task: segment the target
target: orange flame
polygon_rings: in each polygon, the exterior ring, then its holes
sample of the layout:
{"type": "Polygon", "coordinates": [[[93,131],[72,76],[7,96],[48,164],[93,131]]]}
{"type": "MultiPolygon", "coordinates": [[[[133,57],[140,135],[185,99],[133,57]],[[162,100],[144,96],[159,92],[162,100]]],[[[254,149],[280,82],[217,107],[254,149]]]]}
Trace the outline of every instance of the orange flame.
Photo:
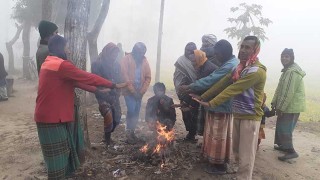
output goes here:
{"type": "Polygon", "coordinates": [[[140,149],[141,152],[146,153],[148,149],[148,144],[145,145],[141,148],[140,149]]]}
{"type": "Polygon", "coordinates": [[[163,139],[164,137],[166,142],[164,143],[169,143],[173,141],[174,139],[174,131],[172,130],[167,132],[166,130],[167,126],[163,125],[157,121],[157,128],[158,138],[158,142],[161,142],[163,139]]]}
{"type": "Polygon", "coordinates": [[[160,153],[161,148],[162,148],[161,144],[157,144],[157,145],[154,150],[153,153],[160,153]]]}
{"type": "MultiPolygon", "coordinates": [[[[158,141],[156,146],[153,150],[153,154],[155,153],[160,154],[169,144],[170,143],[174,140],[174,132],[173,130],[169,131],[166,130],[167,126],[166,126],[162,124],[157,121],[157,126],[156,124],[157,132],[158,135],[157,138],[158,141]]],[[[149,147],[148,143],[141,148],[140,149],[141,152],[146,153],[149,147]]],[[[160,166],[164,166],[164,164],[160,166]]]]}

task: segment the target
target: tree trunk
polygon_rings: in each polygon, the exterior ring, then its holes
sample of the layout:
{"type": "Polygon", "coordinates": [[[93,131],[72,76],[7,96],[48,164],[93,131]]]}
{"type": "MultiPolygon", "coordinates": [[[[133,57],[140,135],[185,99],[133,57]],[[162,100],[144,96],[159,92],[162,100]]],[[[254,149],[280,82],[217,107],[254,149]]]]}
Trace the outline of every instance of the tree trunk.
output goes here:
{"type": "Polygon", "coordinates": [[[163,23],[164,9],[165,0],[161,0],[161,4],[160,19],[159,24],[158,37],[157,54],[156,69],[155,82],[159,82],[160,81],[160,77],[161,61],[161,50],[162,40],[162,36],[163,32],[162,31],[163,27],[163,23]]]}
{"type": "Polygon", "coordinates": [[[42,20],[44,20],[51,21],[52,13],[52,1],[54,0],[42,0],[42,20]]]}
{"type": "Polygon", "coordinates": [[[97,58],[98,54],[97,41],[99,35],[102,27],[107,16],[109,8],[110,2],[110,0],[103,0],[100,11],[99,15],[92,29],[88,34],[88,42],[89,48],[90,62],[92,63],[95,58],[97,58]]]}
{"type": "Polygon", "coordinates": [[[23,44],[23,77],[29,80],[31,79],[31,74],[30,76],[28,64],[30,60],[30,37],[31,23],[29,22],[25,22],[23,26],[22,38],[23,44]]]}
{"type": "Polygon", "coordinates": [[[14,73],[15,69],[14,64],[14,56],[13,49],[12,47],[19,38],[22,30],[24,26],[16,24],[17,30],[15,36],[11,39],[12,40],[6,43],[6,48],[8,52],[9,61],[8,62],[8,71],[12,73],[14,73]]]}
{"type": "MultiPolygon", "coordinates": [[[[69,59],[73,61],[76,66],[86,71],[86,51],[87,43],[88,21],[90,9],[90,0],[68,0],[67,13],[65,24],[65,28],[64,33],[65,37],[68,41],[69,47],[71,51],[71,55],[70,55],[69,59]]],[[[85,106],[86,103],[85,98],[85,91],[77,89],[76,94],[75,106],[79,108],[78,114],[76,119],[76,123],[80,123],[82,125],[84,132],[84,136],[85,146],[88,147],[90,146],[89,135],[88,137],[87,116],[85,106]]]]}

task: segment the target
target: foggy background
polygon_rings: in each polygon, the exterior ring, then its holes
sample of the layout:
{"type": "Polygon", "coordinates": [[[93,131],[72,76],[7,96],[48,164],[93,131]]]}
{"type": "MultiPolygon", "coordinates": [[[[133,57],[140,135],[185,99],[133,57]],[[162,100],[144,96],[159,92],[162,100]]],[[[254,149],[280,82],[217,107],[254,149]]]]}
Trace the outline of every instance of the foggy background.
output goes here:
{"type": "MultiPolygon", "coordinates": [[[[201,38],[203,34],[211,33],[216,35],[218,39],[226,39],[232,43],[235,56],[238,53],[237,40],[229,39],[223,30],[228,27],[233,26],[227,20],[228,17],[236,16],[230,12],[230,8],[238,5],[243,2],[250,4],[255,3],[263,6],[262,12],[262,16],[273,21],[265,30],[269,40],[262,42],[261,52],[259,56],[262,63],[268,67],[268,83],[278,81],[282,67],[280,60],[280,54],[284,48],[293,48],[295,53],[295,60],[307,73],[306,79],[307,83],[314,86],[319,84],[316,77],[320,77],[320,71],[318,70],[320,46],[320,16],[318,12],[320,8],[320,3],[315,0],[270,0],[266,1],[252,0],[241,1],[233,0],[222,1],[214,0],[166,0],[165,4],[163,32],[161,72],[161,80],[172,83],[172,79],[174,68],[173,64],[179,56],[183,54],[186,43],[192,41],[196,43],[199,49],[201,46],[201,38]]],[[[99,51],[109,42],[122,43],[124,51],[130,52],[135,42],[140,41],[146,43],[148,51],[146,55],[152,68],[152,75],[155,76],[155,70],[158,29],[160,13],[160,0],[111,0],[109,12],[99,37],[98,41],[99,51]]],[[[7,52],[5,48],[5,43],[11,39],[16,31],[11,15],[14,2],[10,0],[1,0],[0,15],[0,51],[4,55],[7,66],[7,52]]],[[[21,35],[20,38],[14,46],[16,67],[22,67],[22,47],[21,35]]],[[[33,27],[31,33],[31,56],[35,56],[36,46],[39,35],[33,27]]]]}

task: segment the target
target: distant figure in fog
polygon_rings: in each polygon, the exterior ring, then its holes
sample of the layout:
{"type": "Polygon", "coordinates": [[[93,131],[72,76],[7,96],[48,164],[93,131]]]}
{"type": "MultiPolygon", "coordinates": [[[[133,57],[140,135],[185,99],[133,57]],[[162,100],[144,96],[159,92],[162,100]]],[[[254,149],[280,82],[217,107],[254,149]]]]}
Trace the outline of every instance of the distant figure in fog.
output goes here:
{"type": "Polygon", "coordinates": [[[40,35],[41,39],[40,40],[40,44],[36,53],[36,58],[38,74],[40,71],[41,65],[42,65],[46,58],[49,54],[48,48],[48,44],[49,38],[58,33],[58,27],[57,25],[53,23],[48,21],[42,20],[39,24],[38,28],[40,35]]]}
{"type": "Polygon", "coordinates": [[[4,59],[2,54],[0,52],[0,101],[7,101],[8,99],[7,90],[6,85],[7,87],[6,78],[6,77],[8,74],[5,69],[4,64],[4,59]]]}
{"type": "Polygon", "coordinates": [[[202,36],[202,47],[199,49],[205,52],[208,59],[208,61],[209,61],[216,65],[216,66],[220,66],[221,65],[220,62],[215,59],[214,54],[214,47],[217,42],[217,37],[215,35],[211,34],[206,34],[202,36]]]}
{"type": "Polygon", "coordinates": [[[127,138],[126,142],[129,144],[133,144],[137,143],[138,139],[135,134],[136,126],[138,122],[140,111],[142,98],[148,89],[151,81],[151,72],[149,64],[145,56],[147,49],[144,43],[139,42],[134,45],[131,53],[128,53],[121,61],[121,71],[122,77],[124,82],[128,82],[128,87],[122,91],[124,96],[127,108],[126,125],[126,138],[127,138]]]}
{"type": "Polygon", "coordinates": [[[301,69],[299,65],[294,62],[294,50],[285,48],[281,55],[281,62],[283,66],[282,73],[274,96],[271,104],[272,108],[276,110],[277,118],[274,145],[275,143],[274,149],[285,152],[285,155],[277,158],[282,161],[298,157],[298,154],[295,150],[293,146],[293,132],[299,117],[300,112],[304,112],[306,107],[305,100],[305,91],[303,78],[305,77],[306,73],[301,69]]]}

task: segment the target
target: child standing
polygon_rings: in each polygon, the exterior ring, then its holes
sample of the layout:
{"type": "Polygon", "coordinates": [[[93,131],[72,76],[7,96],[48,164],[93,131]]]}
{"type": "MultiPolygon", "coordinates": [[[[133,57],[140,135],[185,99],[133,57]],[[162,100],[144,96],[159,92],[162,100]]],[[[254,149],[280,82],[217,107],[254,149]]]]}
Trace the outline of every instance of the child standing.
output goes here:
{"type": "Polygon", "coordinates": [[[265,104],[266,99],[266,95],[264,92],[263,105],[262,103],[262,108],[264,112],[264,115],[262,116],[259,132],[258,142],[258,146],[257,149],[259,149],[259,146],[263,138],[264,140],[265,138],[265,134],[264,130],[265,126],[265,121],[266,117],[270,117],[275,116],[275,110],[272,109],[270,112],[270,110],[265,104]]]}

